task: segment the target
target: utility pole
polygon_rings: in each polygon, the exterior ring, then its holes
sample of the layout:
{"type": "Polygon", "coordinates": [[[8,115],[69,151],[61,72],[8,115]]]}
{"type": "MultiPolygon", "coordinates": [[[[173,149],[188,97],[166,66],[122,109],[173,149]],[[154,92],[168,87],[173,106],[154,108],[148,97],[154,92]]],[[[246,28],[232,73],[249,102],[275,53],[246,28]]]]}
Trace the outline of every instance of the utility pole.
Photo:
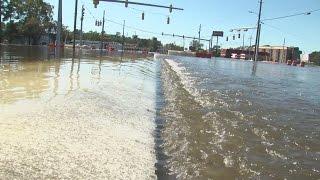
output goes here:
{"type": "Polygon", "coordinates": [[[283,55],[282,60],[283,62],[281,63],[286,62],[286,55],[284,50],[285,48],[286,39],[284,37],[283,46],[283,55]]]}
{"type": "Polygon", "coordinates": [[[124,53],[125,37],[124,35],[125,27],[125,21],[124,19],[123,28],[123,33],[122,38],[123,36],[122,47],[122,53],[124,53]]]}
{"type": "Polygon", "coordinates": [[[249,39],[250,39],[250,44],[249,51],[249,55],[250,59],[252,59],[251,56],[252,46],[251,48],[252,44],[252,38],[253,40],[252,34],[249,39]]]}
{"type": "Polygon", "coordinates": [[[56,46],[59,50],[61,46],[61,39],[62,23],[62,0],[59,0],[58,9],[58,22],[56,41],[56,46]]]}
{"type": "Polygon", "coordinates": [[[0,43],[2,43],[2,0],[0,0],[0,43]]]}
{"type": "Polygon", "coordinates": [[[242,45],[242,50],[244,50],[245,41],[244,43],[245,39],[245,34],[243,34],[243,38],[242,42],[243,40],[242,45]]]}
{"type": "Polygon", "coordinates": [[[82,38],[83,40],[83,26],[84,12],[85,8],[84,10],[84,5],[82,5],[82,11],[81,22],[80,37],[80,47],[82,47],[83,43],[82,38]]]}
{"type": "Polygon", "coordinates": [[[184,47],[183,52],[185,49],[185,38],[183,36],[183,49],[184,47]]]}
{"type": "Polygon", "coordinates": [[[261,23],[261,18],[262,4],[262,0],[260,0],[260,3],[259,12],[257,26],[256,39],[255,48],[255,52],[254,61],[257,61],[258,60],[259,46],[260,39],[261,23]]]}
{"type": "Polygon", "coordinates": [[[199,33],[199,44],[198,51],[200,48],[201,41],[200,43],[201,35],[201,23],[199,29],[198,35],[199,33]]]}
{"type": "Polygon", "coordinates": [[[77,17],[78,0],[75,0],[75,8],[74,21],[74,25],[73,40],[73,50],[75,50],[75,43],[76,31],[77,17]]]}
{"type": "Polygon", "coordinates": [[[218,57],[218,48],[219,36],[215,37],[217,38],[216,41],[216,57],[218,57]]]}
{"type": "Polygon", "coordinates": [[[105,17],[105,9],[103,12],[103,20],[102,25],[101,40],[101,46],[100,51],[102,54],[104,43],[103,44],[104,39],[104,31],[105,17]]]}

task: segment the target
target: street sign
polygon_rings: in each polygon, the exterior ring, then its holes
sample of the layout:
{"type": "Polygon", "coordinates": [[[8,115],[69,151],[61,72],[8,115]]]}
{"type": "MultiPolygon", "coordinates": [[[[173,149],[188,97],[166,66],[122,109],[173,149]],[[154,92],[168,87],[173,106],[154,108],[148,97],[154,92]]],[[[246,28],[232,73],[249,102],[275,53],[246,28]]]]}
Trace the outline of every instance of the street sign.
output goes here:
{"type": "Polygon", "coordinates": [[[223,37],[223,33],[224,35],[223,31],[213,31],[212,37],[213,36],[218,36],[223,37]]]}

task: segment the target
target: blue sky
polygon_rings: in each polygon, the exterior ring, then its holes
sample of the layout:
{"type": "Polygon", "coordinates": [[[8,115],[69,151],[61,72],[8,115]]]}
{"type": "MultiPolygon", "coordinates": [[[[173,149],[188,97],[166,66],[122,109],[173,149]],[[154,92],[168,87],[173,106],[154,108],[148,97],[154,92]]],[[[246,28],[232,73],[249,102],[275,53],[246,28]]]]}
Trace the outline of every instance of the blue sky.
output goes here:
{"type": "MultiPolygon", "coordinates": [[[[141,29],[158,33],[164,32],[170,34],[174,33],[188,36],[197,37],[199,25],[202,24],[202,38],[209,38],[213,30],[221,30],[225,32],[225,36],[233,36],[229,29],[244,27],[252,27],[256,26],[256,15],[248,12],[249,10],[258,12],[258,0],[165,0],[133,0],[131,1],[144,2],[165,5],[173,4],[174,6],[184,8],[184,11],[175,11],[171,13],[166,9],[129,5],[130,8],[125,8],[123,4],[100,2],[97,9],[95,9],[91,0],[78,0],[78,21],[77,26],[80,30],[80,22],[81,6],[85,5],[84,31],[96,31],[101,32],[101,27],[95,27],[95,19],[102,19],[103,10],[106,10],[106,18],[116,22],[121,23],[125,20],[127,25],[138,29],[126,28],[125,35],[131,36],[136,34],[140,37],[150,38],[154,36],[166,43],[175,43],[179,45],[183,44],[182,38],[165,37],[155,34],[143,32],[138,30],[141,29]],[[166,19],[169,14],[172,22],[168,25],[166,23],[166,19]],[[141,21],[141,14],[143,10],[145,13],[145,20],[141,21]]],[[[298,16],[279,20],[269,21],[262,27],[261,38],[261,45],[282,45],[285,37],[287,46],[298,46],[304,52],[308,53],[316,50],[320,51],[320,10],[309,15],[298,16]]],[[[320,9],[320,0],[264,0],[262,14],[262,18],[269,18],[309,11],[316,9],[320,9]]],[[[69,29],[73,29],[74,7],[74,0],[63,0],[63,24],[67,25],[69,29]]],[[[242,39],[231,40],[231,37],[227,43],[225,37],[220,39],[219,45],[223,47],[237,47],[242,45],[242,39]]],[[[117,32],[122,32],[122,27],[118,24],[106,22],[106,30],[108,34],[114,34],[117,32]]],[[[255,36],[255,29],[245,33],[245,44],[249,45],[250,41],[249,36],[255,36]]],[[[54,13],[54,19],[57,19],[57,10],[58,0],[44,0],[55,6],[54,13]]],[[[188,45],[190,41],[186,39],[185,44],[188,45]]],[[[252,43],[255,43],[253,38],[252,43]]]]}

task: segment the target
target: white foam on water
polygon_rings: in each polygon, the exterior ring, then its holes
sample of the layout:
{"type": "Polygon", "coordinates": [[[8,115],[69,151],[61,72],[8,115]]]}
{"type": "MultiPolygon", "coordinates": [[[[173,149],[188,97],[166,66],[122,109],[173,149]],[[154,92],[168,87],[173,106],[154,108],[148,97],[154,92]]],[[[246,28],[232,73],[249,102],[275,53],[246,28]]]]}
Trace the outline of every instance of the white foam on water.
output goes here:
{"type": "Polygon", "coordinates": [[[10,105],[1,105],[0,128],[0,179],[156,179],[155,170],[156,155],[155,157],[153,132],[155,128],[154,118],[155,100],[155,92],[150,91],[155,88],[150,87],[145,90],[132,88],[125,82],[119,83],[116,78],[113,82],[109,82],[106,87],[100,89],[84,89],[73,91],[68,95],[58,95],[46,103],[39,100],[28,100],[10,105]]]}
{"type": "Polygon", "coordinates": [[[165,60],[169,65],[174,72],[178,75],[184,88],[185,89],[191,94],[200,105],[204,107],[207,106],[211,105],[210,101],[205,98],[206,97],[201,96],[201,92],[199,92],[199,90],[195,88],[194,89],[195,85],[194,83],[195,79],[188,74],[185,67],[181,66],[181,64],[171,59],[165,59],[165,60]]]}

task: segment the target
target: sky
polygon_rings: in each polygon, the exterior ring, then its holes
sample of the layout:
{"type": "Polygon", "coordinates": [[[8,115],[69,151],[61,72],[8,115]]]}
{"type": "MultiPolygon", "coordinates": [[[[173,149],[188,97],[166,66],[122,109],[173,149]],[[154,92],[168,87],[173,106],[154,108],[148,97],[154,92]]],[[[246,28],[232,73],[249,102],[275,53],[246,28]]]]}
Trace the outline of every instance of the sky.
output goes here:
{"type": "MultiPolygon", "coordinates": [[[[125,36],[131,36],[135,34],[143,38],[147,38],[156,37],[164,43],[174,43],[182,46],[184,42],[182,38],[161,36],[162,32],[169,34],[176,34],[194,37],[198,37],[199,26],[202,25],[201,32],[201,37],[205,39],[209,39],[213,30],[224,31],[224,37],[219,39],[219,45],[225,48],[242,46],[242,36],[245,35],[245,45],[250,45],[250,36],[254,45],[256,30],[251,30],[241,33],[241,39],[232,40],[232,36],[239,33],[230,32],[230,29],[248,27],[256,27],[257,21],[257,15],[248,11],[258,12],[259,8],[259,4],[258,0],[133,0],[131,1],[150,3],[169,6],[171,4],[176,7],[183,8],[183,11],[174,11],[170,14],[168,9],[131,5],[127,8],[122,4],[106,2],[100,2],[97,8],[94,8],[93,0],[78,0],[78,17],[77,28],[80,29],[80,24],[81,6],[84,5],[85,11],[83,30],[86,32],[91,31],[96,31],[101,32],[101,27],[95,27],[95,20],[102,20],[103,12],[105,9],[107,21],[105,27],[105,31],[109,34],[114,34],[117,32],[122,32],[122,24],[124,20],[126,21],[125,36]],[[145,20],[141,21],[141,13],[145,12],[145,20]],[[170,24],[165,23],[168,16],[170,16],[170,24]],[[228,35],[230,41],[225,41],[228,35]]],[[[299,46],[303,53],[309,53],[320,49],[320,10],[307,15],[303,15],[279,20],[267,21],[262,25],[260,45],[277,45],[282,46],[285,40],[285,46],[299,46]]],[[[320,9],[320,0],[264,0],[262,11],[262,19],[284,16],[313,10],[320,9]]],[[[63,0],[63,24],[68,26],[71,31],[73,29],[75,0],[63,0]]],[[[44,0],[54,6],[54,19],[57,20],[58,0],[44,0]]],[[[188,46],[191,40],[185,40],[185,46],[188,46]]],[[[202,42],[207,48],[208,42],[202,42]]]]}

